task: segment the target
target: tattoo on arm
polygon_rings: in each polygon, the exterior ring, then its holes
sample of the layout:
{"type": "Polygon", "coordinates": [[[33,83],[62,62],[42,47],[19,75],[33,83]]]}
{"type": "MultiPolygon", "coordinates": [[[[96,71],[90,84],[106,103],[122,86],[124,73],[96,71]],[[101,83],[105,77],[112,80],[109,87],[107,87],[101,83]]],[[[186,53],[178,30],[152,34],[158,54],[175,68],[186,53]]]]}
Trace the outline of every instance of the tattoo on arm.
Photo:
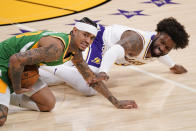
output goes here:
{"type": "Polygon", "coordinates": [[[118,101],[108,89],[104,83],[102,82],[98,82],[90,85],[94,88],[94,89],[100,93],[111,102],[114,106],[118,107],[118,101]]]}
{"type": "Polygon", "coordinates": [[[11,66],[10,65],[9,72],[11,75],[12,87],[13,85],[14,90],[20,90],[21,86],[21,76],[23,69],[24,71],[24,66],[20,66],[19,68],[15,68],[11,66]]]}
{"type": "Polygon", "coordinates": [[[40,47],[35,49],[24,51],[26,52],[21,52],[17,53],[12,56],[11,55],[10,62],[10,66],[9,68],[11,76],[12,83],[14,90],[20,90],[21,86],[21,75],[24,69],[25,64],[26,65],[29,65],[38,64],[42,62],[49,62],[58,59],[62,53],[62,49],[60,49],[54,44],[52,44],[46,47],[40,47]]]}
{"type": "Polygon", "coordinates": [[[87,64],[83,62],[81,63],[77,63],[76,65],[77,69],[78,69],[85,79],[85,80],[89,80],[87,79],[94,76],[93,72],[89,69],[87,64]]]}
{"type": "Polygon", "coordinates": [[[94,77],[96,76],[94,74],[88,66],[87,64],[83,59],[81,51],[77,50],[79,51],[75,54],[73,59],[72,60],[72,61],[78,70],[82,75],[87,82],[88,80],[93,78],[94,77]]]}
{"type": "Polygon", "coordinates": [[[42,47],[30,50],[24,51],[26,52],[22,52],[15,54],[15,55],[17,59],[17,60],[21,62],[21,64],[25,65],[29,65],[36,64],[41,62],[45,62],[55,60],[59,58],[61,54],[58,52],[62,52],[56,47],[58,46],[52,45],[51,45],[47,47],[42,47]]]}
{"type": "MultiPolygon", "coordinates": [[[[85,80],[87,81],[93,77],[95,77],[95,75],[90,69],[87,64],[83,59],[82,54],[80,51],[76,51],[78,52],[75,54],[73,59],[72,60],[72,61],[82,75],[85,80]]],[[[106,98],[114,105],[117,107],[118,107],[118,101],[112,94],[108,89],[104,83],[102,82],[98,82],[96,83],[90,84],[90,86],[91,86],[97,91],[100,93],[106,98]]]]}

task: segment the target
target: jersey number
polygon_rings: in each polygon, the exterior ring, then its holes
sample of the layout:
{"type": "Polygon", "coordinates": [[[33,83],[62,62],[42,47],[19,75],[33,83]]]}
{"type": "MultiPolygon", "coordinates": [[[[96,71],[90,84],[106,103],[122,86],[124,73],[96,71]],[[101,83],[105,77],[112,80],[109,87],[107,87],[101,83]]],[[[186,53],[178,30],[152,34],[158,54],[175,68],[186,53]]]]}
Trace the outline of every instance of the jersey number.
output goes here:
{"type": "Polygon", "coordinates": [[[31,32],[23,33],[19,35],[16,36],[16,38],[19,38],[24,36],[28,36],[37,35],[41,33],[42,32],[44,31],[38,31],[36,32],[31,32]]]}

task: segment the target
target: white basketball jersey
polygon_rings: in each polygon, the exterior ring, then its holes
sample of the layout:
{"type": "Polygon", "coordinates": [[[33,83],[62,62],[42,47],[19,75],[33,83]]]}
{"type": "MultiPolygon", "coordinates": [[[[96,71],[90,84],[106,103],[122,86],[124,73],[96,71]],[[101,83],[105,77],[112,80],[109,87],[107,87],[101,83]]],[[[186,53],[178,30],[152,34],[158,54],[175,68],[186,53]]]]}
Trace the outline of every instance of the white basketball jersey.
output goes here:
{"type": "Polygon", "coordinates": [[[153,38],[155,34],[156,36],[156,32],[141,31],[141,30],[136,29],[125,26],[119,25],[113,25],[105,27],[105,30],[103,34],[103,40],[105,45],[105,49],[104,52],[110,48],[110,47],[114,45],[120,40],[121,36],[125,31],[130,30],[137,32],[141,37],[143,41],[143,49],[139,55],[135,57],[129,57],[129,62],[127,61],[123,58],[116,61],[117,64],[122,64],[127,65],[132,64],[139,65],[143,64],[148,63],[151,61],[156,60],[156,58],[146,58],[147,53],[150,45],[152,41],[152,36],[153,38]]]}

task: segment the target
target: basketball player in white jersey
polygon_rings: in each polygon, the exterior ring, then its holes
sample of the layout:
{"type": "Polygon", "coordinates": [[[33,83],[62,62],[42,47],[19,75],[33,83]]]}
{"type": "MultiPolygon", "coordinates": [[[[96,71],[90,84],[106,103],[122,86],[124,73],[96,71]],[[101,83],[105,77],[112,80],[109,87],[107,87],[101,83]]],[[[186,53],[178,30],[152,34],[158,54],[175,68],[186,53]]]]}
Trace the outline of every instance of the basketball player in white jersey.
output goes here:
{"type": "MultiPolygon", "coordinates": [[[[97,73],[101,80],[106,80],[109,78],[107,74],[113,63],[124,65],[139,65],[148,63],[155,60],[158,60],[162,63],[168,66],[172,72],[179,74],[187,72],[187,71],[183,66],[175,64],[170,58],[167,54],[173,49],[184,48],[188,45],[188,35],[181,24],[174,18],[170,17],[162,20],[157,25],[157,32],[153,32],[143,31],[125,26],[117,25],[108,26],[106,27],[100,26],[100,30],[97,35],[93,43],[84,54],[84,57],[90,68],[96,73],[97,73]]],[[[60,65],[55,67],[41,67],[40,72],[41,77],[50,85],[56,84],[60,83],[65,82],[70,85],[77,90],[88,96],[96,94],[96,92],[93,88],[89,87],[85,81],[75,67],[71,66],[60,65]],[[68,73],[71,75],[63,75],[68,73]]]]}

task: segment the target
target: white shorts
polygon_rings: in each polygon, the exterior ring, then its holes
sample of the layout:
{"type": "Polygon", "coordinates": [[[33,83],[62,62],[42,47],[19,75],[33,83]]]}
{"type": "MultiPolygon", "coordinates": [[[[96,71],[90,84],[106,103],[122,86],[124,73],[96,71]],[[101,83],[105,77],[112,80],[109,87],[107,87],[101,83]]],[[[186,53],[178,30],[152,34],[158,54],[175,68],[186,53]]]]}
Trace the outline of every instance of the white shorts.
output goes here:
{"type": "MultiPolygon", "coordinates": [[[[89,87],[89,86],[83,78],[79,71],[78,71],[76,67],[72,66],[68,66],[64,64],[63,65],[55,66],[41,66],[39,69],[40,78],[49,85],[57,85],[64,82],[69,85],[71,86],[78,91],[88,96],[90,96],[96,94],[96,92],[93,88],[89,87]]],[[[89,66],[92,71],[97,73],[99,69],[95,67],[91,66],[89,66]]]]}

